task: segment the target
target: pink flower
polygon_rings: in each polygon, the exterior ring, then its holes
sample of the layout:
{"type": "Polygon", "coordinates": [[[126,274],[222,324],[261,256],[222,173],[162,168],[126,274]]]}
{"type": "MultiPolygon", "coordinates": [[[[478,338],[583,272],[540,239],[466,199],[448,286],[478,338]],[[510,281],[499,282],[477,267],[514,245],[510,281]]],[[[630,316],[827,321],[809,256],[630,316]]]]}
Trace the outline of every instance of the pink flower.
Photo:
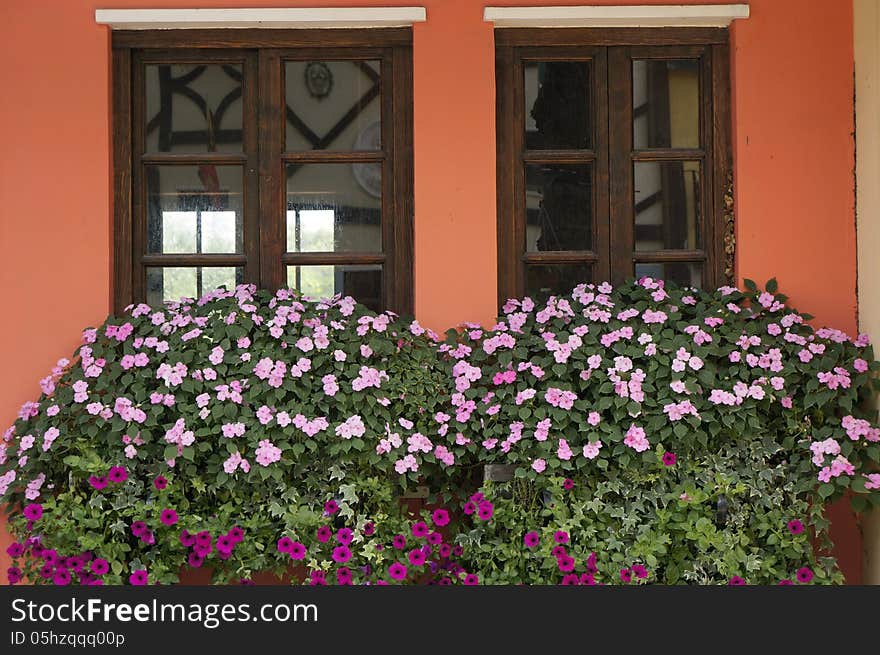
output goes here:
{"type": "Polygon", "coordinates": [[[534,460],[531,465],[532,469],[539,474],[543,472],[546,468],[546,461],[541,458],[534,460]]]}
{"type": "Polygon", "coordinates": [[[868,370],[868,364],[866,360],[860,358],[856,358],[853,363],[853,368],[858,372],[863,373],[868,370]]]}
{"type": "Polygon", "coordinates": [[[623,443],[638,452],[643,452],[650,447],[649,441],[647,439],[644,429],[633,424],[632,424],[627,432],[623,443]]]}

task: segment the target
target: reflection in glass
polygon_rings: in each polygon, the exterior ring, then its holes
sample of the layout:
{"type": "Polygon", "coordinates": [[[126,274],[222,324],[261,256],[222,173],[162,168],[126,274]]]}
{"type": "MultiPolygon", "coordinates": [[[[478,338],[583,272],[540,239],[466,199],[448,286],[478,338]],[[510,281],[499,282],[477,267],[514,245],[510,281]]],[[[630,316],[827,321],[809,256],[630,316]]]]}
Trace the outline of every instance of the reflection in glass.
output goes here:
{"type": "Polygon", "coordinates": [[[543,251],[590,250],[592,245],[592,177],[590,165],[550,164],[530,164],[525,166],[526,184],[526,248],[528,252],[543,251]]]}
{"type": "Polygon", "coordinates": [[[592,126],[593,118],[591,106],[592,87],[591,63],[586,61],[524,62],[525,139],[526,149],[588,149],[592,147],[592,126]]]}
{"type": "Polygon", "coordinates": [[[291,151],[305,151],[315,149],[338,150],[381,150],[381,62],[377,60],[365,61],[290,61],[285,63],[286,130],[286,150],[291,151]]]}
{"type": "Polygon", "coordinates": [[[694,262],[665,262],[663,263],[635,263],[635,275],[637,279],[646,276],[676,283],[681,286],[690,286],[701,289],[703,264],[694,262]]]}
{"type": "Polygon", "coordinates": [[[338,294],[351,296],[374,311],[380,311],[382,304],[382,265],[303,265],[303,266],[287,266],[287,282],[289,287],[300,290],[303,294],[312,298],[327,298],[338,294]]]}
{"type": "Polygon", "coordinates": [[[178,301],[182,298],[199,298],[208,292],[224,286],[229,290],[233,289],[237,284],[243,283],[243,268],[239,267],[148,267],[146,271],[147,285],[147,304],[158,306],[165,302],[178,301]]]}
{"type": "Polygon", "coordinates": [[[348,164],[287,164],[287,230],[286,243],[288,252],[380,252],[382,248],[381,227],[381,199],[364,190],[355,178],[352,166],[348,164]]]}
{"type": "Polygon", "coordinates": [[[583,283],[590,283],[592,279],[591,265],[579,263],[579,264],[545,264],[526,265],[526,280],[525,295],[535,300],[544,300],[551,295],[562,295],[569,294],[576,285],[583,283]]]}
{"type": "Polygon", "coordinates": [[[240,64],[150,64],[145,67],[146,152],[242,152],[242,69],[240,64]]]}
{"type": "Polygon", "coordinates": [[[147,186],[147,253],[242,253],[242,169],[238,166],[186,165],[182,166],[146,166],[145,171],[147,186]]]}
{"type": "Polygon", "coordinates": [[[700,218],[701,181],[700,176],[700,161],[684,161],[680,162],[634,162],[634,186],[635,250],[640,251],[652,251],[668,249],[697,249],[701,247],[700,218]]]}
{"type": "Polygon", "coordinates": [[[660,148],[700,148],[700,106],[699,59],[681,60],[633,60],[633,141],[635,149],[660,148]]]}

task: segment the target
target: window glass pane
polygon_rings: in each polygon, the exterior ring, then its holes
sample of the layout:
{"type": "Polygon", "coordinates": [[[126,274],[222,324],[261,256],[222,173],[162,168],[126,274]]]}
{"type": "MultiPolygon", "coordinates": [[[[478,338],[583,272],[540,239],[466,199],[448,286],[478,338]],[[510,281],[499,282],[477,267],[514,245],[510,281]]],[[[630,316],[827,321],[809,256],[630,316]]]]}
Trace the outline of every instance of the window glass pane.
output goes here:
{"type": "Polygon", "coordinates": [[[635,263],[635,275],[637,279],[646,276],[676,283],[681,286],[689,286],[701,288],[702,284],[702,278],[703,264],[694,262],[667,262],[663,263],[635,263]]]}
{"type": "Polygon", "coordinates": [[[146,271],[147,283],[147,295],[146,302],[153,306],[158,306],[164,302],[177,301],[183,298],[199,298],[208,292],[223,286],[230,290],[238,284],[243,283],[243,268],[239,267],[148,267],[146,271]]]}
{"type": "Polygon", "coordinates": [[[541,251],[588,250],[592,249],[592,168],[590,164],[577,165],[563,164],[530,164],[525,166],[526,186],[526,250],[530,252],[541,251]]]}
{"type": "Polygon", "coordinates": [[[242,152],[242,68],[240,64],[153,64],[145,66],[146,152],[242,152]]]}
{"type": "Polygon", "coordinates": [[[699,60],[693,59],[673,60],[633,60],[633,141],[635,149],[656,148],[700,148],[700,105],[699,60]]]}
{"type": "Polygon", "coordinates": [[[334,164],[287,164],[287,208],[286,213],[287,233],[286,240],[288,252],[378,252],[382,250],[381,219],[381,168],[376,173],[379,182],[375,188],[359,179],[356,167],[364,164],[334,164]]]}
{"type": "Polygon", "coordinates": [[[577,284],[592,282],[592,268],[590,264],[579,264],[544,264],[526,265],[526,285],[525,294],[536,300],[542,300],[552,295],[564,295],[570,293],[577,284]]]}
{"type": "Polygon", "coordinates": [[[592,78],[591,63],[586,61],[524,62],[525,142],[527,149],[588,149],[592,147],[592,78]]]}
{"type": "Polygon", "coordinates": [[[382,304],[382,265],[309,265],[305,266],[287,266],[287,286],[299,290],[305,295],[315,299],[331,297],[337,294],[352,296],[359,302],[376,311],[380,311],[382,304]]]}
{"type": "Polygon", "coordinates": [[[242,194],[243,172],[240,166],[187,165],[183,166],[146,166],[144,170],[147,188],[147,253],[242,253],[242,237],[243,211],[242,194]]]}
{"type": "Polygon", "coordinates": [[[703,246],[700,231],[701,196],[700,161],[685,161],[681,162],[635,162],[633,171],[634,181],[635,250],[640,251],[653,251],[667,249],[697,249],[703,246]]]}
{"type": "Polygon", "coordinates": [[[301,151],[316,149],[337,150],[381,150],[381,62],[377,60],[366,61],[293,61],[285,63],[286,131],[286,150],[301,151]]]}

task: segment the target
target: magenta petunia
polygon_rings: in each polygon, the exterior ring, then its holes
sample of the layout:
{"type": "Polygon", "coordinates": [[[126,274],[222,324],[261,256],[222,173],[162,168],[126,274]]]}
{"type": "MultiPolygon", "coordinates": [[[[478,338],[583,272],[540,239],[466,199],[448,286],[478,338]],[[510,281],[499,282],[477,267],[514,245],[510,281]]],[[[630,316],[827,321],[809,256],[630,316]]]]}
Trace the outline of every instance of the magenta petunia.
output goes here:
{"type": "Polygon", "coordinates": [[[477,508],[474,502],[469,501],[464,505],[463,510],[466,515],[470,515],[474,513],[477,508]]]}
{"type": "Polygon", "coordinates": [[[193,568],[197,568],[201,567],[204,562],[204,557],[196,552],[190,552],[187,559],[188,565],[193,568]]]}
{"type": "Polygon", "coordinates": [[[570,538],[568,533],[564,531],[556,531],[554,534],[554,541],[558,544],[565,544],[569,542],[570,538]]]}
{"type": "Polygon", "coordinates": [[[407,574],[407,567],[399,562],[394,562],[388,569],[389,576],[393,579],[398,580],[402,580],[406,578],[407,574]]]}
{"type": "Polygon", "coordinates": [[[566,478],[563,483],[563,488],[566,490],[570,490],[574,488],[574,482],[571,478],[566,478]]]}
{"type": "Polygon", "coordinates": [[[235,546],[235,542],[227,535],[222,535],[217,538],[216,544],[218,552],[222,555],[225,554],[231,554],[231,553],[235,546]]]}
{"type": "Polygon", "coordinates": [[[595,579],[593,573],[588,572],[581,574],[579,581],[581,585],[587,585],[592,586],[596,584],[595,579]]]}
{"type": "Polygon", "coordinates": [[[293,542],[290,547],[289,552],[291,559],[296,560],[301,560],[305,558],[307,551],[306,547],[302,543],[298,542],[293,542]]]}
{"type": "Polygon", "coordinates": [[[101,490],[107,487],[108,481],[106,476],[99,476],[91,475],[88,479],[90,485],[96,490],[101,490]]]}
{"type": "Polygon", "coordinates": [[[531,531],[526,533],[524,537],[524,545],[529,548],[533,548],[537,546],[540,542],[540,538],[539,534],[535,531],[531,531]]]}
{"type": "Polygon", "coordinates": [[[411,531],[414,537],[418,538],[422,538],[426,537],[429,531],[427,526],[423,521],[419,521],[412,524],[411,531]]]}
{"type": "Polygon", "coordinates": [[[108,473],[108,480],[112,483],[121,483],[126,481],[128,477],[128,473],[125,467],[117,466],[110,469],[108,473]]]}
{"type": "Polygon", "coordinates": [[[145,586],[148,582],[148,574],[147,570],[143,569],[139,569],[134,571],[129,577],[129,581],[131,585],[138,586],[145,586]]]}
{"type": "Polygon", "coordinates": [[[801,534],[804,530],[804,524],[799,520],[795,519],[788,522],[787,527],[789,531],[793,535],[797,535],[801,534]]]}
{"type": "Polygon", "coordinates": [[[433,531],[428,534],[427,539],[428,544],[434,545],[438,545],[442,543],[443,537],[439,532],[433,531]]]}
{"type": "Polygon", "coordinates": [[[235,526],[229,530],[228,535],[233,541],[235,543],[239,543],[243,541],[244,537],[244,533],[243,529],[237,526],[235,526]]]}
{"type": "Polygon", "coordinates": [[[142,521],[136,521],[131,524],[130,528],[132,533],[133,534],[138,537],[141,537],[147,533],[148,529],[146,523],[142,521]]]}
{"type": "Polygon", "coordinates": [[[786,579],[779,580],[778,585],[781,586],[789,586],[793,585],[793,581],[790,579],[786,579]]]}
{"type": "Polygon", "coordinates": [[[662,462],[665,466],[670,467],[674,466],[677,461],[677,457],[674,453],[670,452],[665,452],[662,457],[662,462]]]}
{"type": "Polygon", "coordinates": [[[463,584],[467,586],[474,586],[479,585],[479,578],[477,574],[471,573],[466,575],[464,579],[463,584]]]}
{"type": "Polygon", "coordinates": [[[560,571],[565,572],[570,572],[574,571],[575,565],[575,560],[568,555],[563,555],[557,559],[557,564],[560,571]]]}
{"type": "Polygon", "coordinates": [[[90,563],[90,569],[93,574],[98,575],[103,575],[109,572],[110,567],[108,561],[104,559],[100,558],[94,558],[90,563]]]}
{"type": "Polygon", "coordinates": [[[639,579],[644,579],[648,576],[648,572],[646,567],[640,564],[634,564],[631,568],[633,574],[639,579]]]}
{"type": "Polygon", "coordinates": [[[484,500],[479,503],[477,514],[480,519],[486,521],[492,518],[494,511],[494,507],[492,503],[484,500]]]}
{"type": "Polygon", "coordinates": [[[191,534],[187,530],[183,529],[179,538],[181,544],[186,547],[192,547],[196,542],[196,536],[191,534]]]}
{"type": "Polygon", "coordinates": [[[449,514],[447,510],[441,508],[433,511],[432,516],[433,523],[437,526],[440,527],[446,526],[450,521],[449,514]]]}
{"type": "Polygon", "coordinates": [[[43,509],[41,504],[35,503],[31,503],[24,508],[23,513],[26,518],[30,521],[36,521],[40,519],[43,514],[43,509]]]}
{"type": "Polygon", "coordinates": [[[348,528],[342,528],[337,531],[336,538],[338,543],[345,546],[349,545],[352,541],[353,535],[352,530],[348,528]]]}
{"type": "Polygon", "coordinates": [[[632,572],[629,568],[625,568],[620,570],[620,580],[625,583],[630,583],[632,580],[632,572]]]}
{"type": "Polygon", "coordinates": [[[323,586],[327,585],[326,580],[325,572],[321,570],[315,570],[310,573],[310,586],[323,586]]]}
{"type": "Polygon", "coordinates": [[[351,559],[352,555],[350,549],[346,546],[339,546],[333,549],[332,558],[335,562],[339,563],[343,563],[347,562],[351,559]]]}
{"type": "Polygon", "coordinates": [[[167,479],[163,475],[159,475],[154,478],[153,483],[154,487],[158,490],[163,490],[167,487],[168,483],[167,479]]]}
{"type": "Polygon", "coordinates": [[[569,573],[564,576],[561,581],[561,585],[580,585],[580,578],[577,574],[573,573],[569,573]]]}
{"type": "Polygon", "coordinates": [[[69,572],[65,569],[56,569],[52,575],[52,579],[54,584],[58,586],[64,586],[70,584],[71,580],[71,576],[69,572]]]}
{"type": "Polygon", "coordinates": [[[325,526],[320,526],[316,532],[316,538],[322,543],[326,543],[330,539],[332,535],[332,531],[329,526],[323,525],[325,526]]]}
{"type": "Polygon", "coordinates": [[[728,580],[728,585],[733,586],[742,586],[746,585],[746,581],[742,577],[738,576],[733,576],[728,580]]]}
{"type": "Polygon", "coordinates": [[[346,567],[341,567],[336,571],[337,583],[340,585],[350,585],[352,582],[352,574],[351,570],[346,567]]]}
{"type": "Polygon", "coordinates": [[[408,554],[408,559],[410,563],[414,566],[421,566],[425,564],[426,558],[425,553],[420,549],[412,549],[408,554]]]}
{"type": "Polygon", "coordinates": [[[565,547],[561,545],[554,546],[551,552],[552,555],[557,558],[561,557],[567,554],[565,547]]]}
{"type": "Polygon", "coordinates": [[[177,512],[173,509],[167,508],[162,511],[160,516],[160,520],[164,525],[169,526],[173,525],[177,523],[179,518],[177,512]]]}
{"type": "Polygon", "coordinates": [[[330,500],[325,503],[324,508],[324,513],[329,516],[331,516],[339,510],[339,506],[336,500],[330,500]]]}
{"type": "Polygon", "coordinates": [[[374,523],[370,522],[366,522],[363,527],[362,531],[365,536],[372,536],[375,532],[375,527],[374,523]]]}
{"type": "Polygon", "coordinates": [[[278,551],[284,553],[289,553],[293,545],[293,541],[287,536],[284,536],[278,540],[276,546],[278,551]]]}
{"type": "Polygon", "coordinates": [[[25,548],[23,544],[17,542],[13,542],[6,550],[7,554],[12,558],[17,558],[21,556],[25,552],[25,548]]]}
{"type": "Polygon", "coordinates": [[[803,567],[798,569],[796,575],[798,582],[806,584],[812,581],[814,575],[811,569],[807,567],[803,567]]]}
{"type": "Polygon", "coordinates": [[[14,585],[18,583],[22,580],[22,573],[20,569],[16,567],[9,567],[7,570],[7,577],[9,585],[14,585]]]}
{"type": "Polygon", "coordinates": [[[406,547],[406,538],[403,534],[398,534],[393,537],[392,542],[393,547],[397,549],[402,549],[406,547]]]}

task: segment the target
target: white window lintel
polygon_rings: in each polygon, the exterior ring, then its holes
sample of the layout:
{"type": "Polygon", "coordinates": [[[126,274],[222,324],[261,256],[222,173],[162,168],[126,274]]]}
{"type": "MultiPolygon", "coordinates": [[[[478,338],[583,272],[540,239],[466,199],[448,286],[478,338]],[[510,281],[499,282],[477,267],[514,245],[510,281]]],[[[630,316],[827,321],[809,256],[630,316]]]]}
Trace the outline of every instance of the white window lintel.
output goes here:
{"type": "Polygon", "coordinates": [[[734,19],[749,18],[749,4],[699,4],[695,5],[601,5],[518,7],[485,7],[484,20],[502,28],[532,27],[727,27],[734,19]]]}
{"type": "Polygon", "coordinates": [[[116,30],[160,29],[235,28],[358,28],[403,27],[427,20],[425,7],[403,7],[319,8],[241,8],[219,9],[96,9],[94,18],[98,24],[105,24],[116,30]]]}

